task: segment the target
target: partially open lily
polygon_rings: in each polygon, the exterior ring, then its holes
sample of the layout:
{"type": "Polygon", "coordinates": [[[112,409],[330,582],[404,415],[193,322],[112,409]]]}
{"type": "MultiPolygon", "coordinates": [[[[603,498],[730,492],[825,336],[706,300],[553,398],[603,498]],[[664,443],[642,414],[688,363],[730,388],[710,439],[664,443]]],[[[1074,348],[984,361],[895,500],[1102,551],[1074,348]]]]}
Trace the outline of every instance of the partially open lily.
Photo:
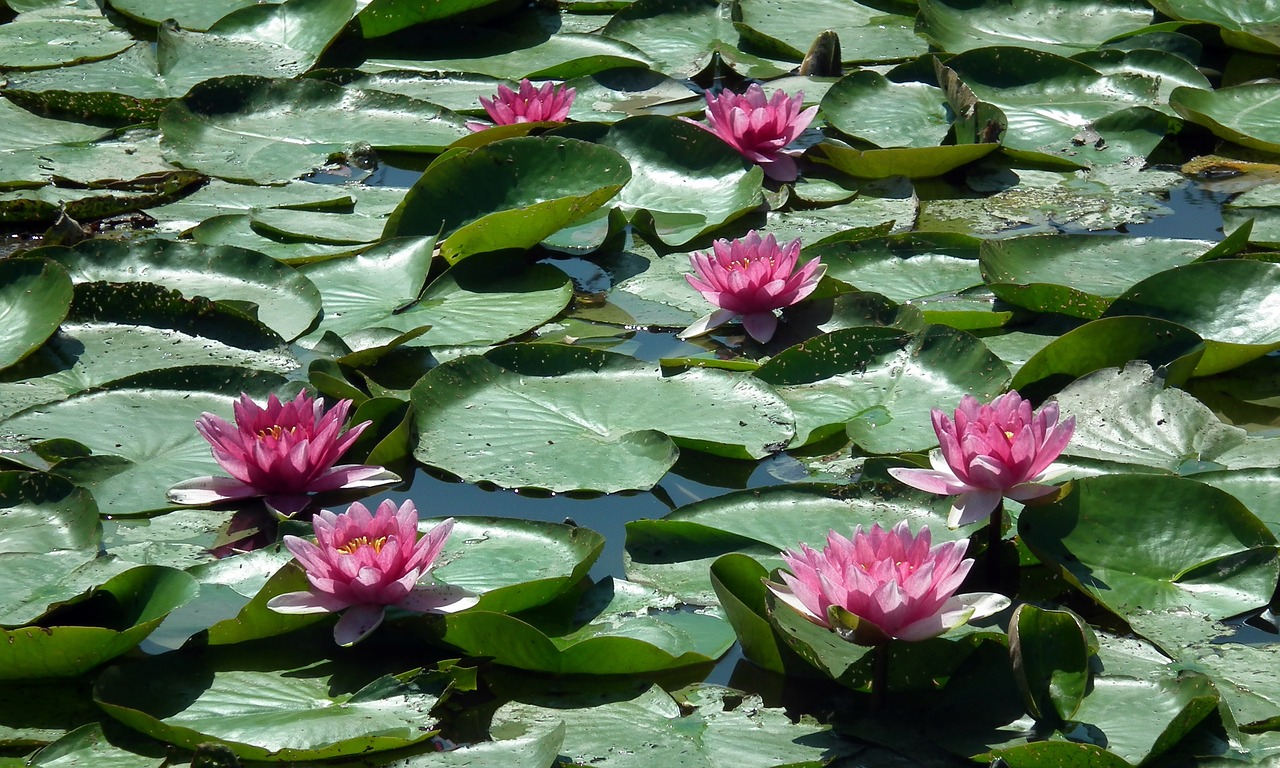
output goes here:
{"type": "Polygon", "coordinates": [[[414,612],[451,613],[475,606],[479,596],[463,588],[437,582],[428,575],[454,525],[453,518],[446,519],[419,539],[417,529],[418,513],[411,500],[397,507],[391,500],[382,501],[373,516],[363,504],[353,503],[343,515],[321,510],[313,519],[316,544],[295,536],[284,536],[284,543],[305,570],[311,588],[307,591],[285,593],[271,598],[266,605],[273,611],[290,614],[343,612],[333,631],[336,643],[346,646],[359,642],[380,625],[388,605],[414,612]]]}
{"type": "Polygon", "coordinates": [[[309,494],[343,489],[372,488],[400,481],[400,477],[376,465],[334,465],[372,422],[365,422],[343,431],[351,401],[343,399],[325,413],[323,398],[311,398],[304,390],[294,400],[283,403],[272,393],[265,408],[259,406],[245,393],[234,406],[234,424],[207,412],[196,421],[197,430],[210,444],[214,458],[231,477],[206,476],[178,483],[167,492],[170,502],[186,505],[208,505],[262,496],[269,510],[288,518],[310,504],[309,494]]]}
{"type": "Polygon", "coordinates": [[[827,268],[816,258],[796,270],[801,244],[798,238],[780,248],[773,234],[762,237],[753,229],[745,237],[731,241],[720,239],[713,242],[712,253],[694,253],[689,257],[697,274],[685,274],[687,282],[718,309],[699,320],[678,335],[682,340],[700,335],[739,317],[748,334],[761,343],[770,341],[778,323],[774,310],[792,305],[802,300],[814,291],[827,268]]]}
{"type": "Polygon", "coordinates": [[[996,397],[990,404],[982,404],[971,395],[964,395],[951,420],[941,409],[932,409],[932,422],[941,447],[929,456],[933,469],[893,468],[888,470],[893,477],[912,487],[932,493],[956,496],[947,524],[954,528],[984,519],[996,510],[1003,496],[1024,502],[1056,491],[1050,483],[1067,471],[1064,465],[1054,463],[1067,445],[1074,430],[1074,416],[1060,421],[1057,403],[1048,402],[1037,411],[1015,391],[996,397]]]}
{"type": "MultiPolygon", "coordinates": [[[[508,125],[532,122],[561,122],[565,120],[576,94],[576,89],[547,82],[536,89],[528,78],[521,80],[516,91],[500,84],[493,98],[480,97],[480,102],[495,125],[508,125]]],[[[494,126],[476,121],[466,123],[469,130],[478,131],[494,126]]]]}
{"type": "Polygon", "coordinates": [[[962,558],[968,543],[967,539],[932,546],[927,526],[913,536],[905,520],[888,532],[874,524],[869,532],[858,526],[850,539],[831,530],[824,550],[816,551],[803,543],[799,552],[787,550],[782,555],[791,573],[781,572],[784,584],[764,583],[782,602],[817,624],[832,629],[846,639],[862,645],[878,645],[890,639],[917,641],[933,637],[970,620],[998,612],[1010,603],[1004,596],[991,593],[976,593],[954,596],[972,566],[973,560],[962,558]]]}

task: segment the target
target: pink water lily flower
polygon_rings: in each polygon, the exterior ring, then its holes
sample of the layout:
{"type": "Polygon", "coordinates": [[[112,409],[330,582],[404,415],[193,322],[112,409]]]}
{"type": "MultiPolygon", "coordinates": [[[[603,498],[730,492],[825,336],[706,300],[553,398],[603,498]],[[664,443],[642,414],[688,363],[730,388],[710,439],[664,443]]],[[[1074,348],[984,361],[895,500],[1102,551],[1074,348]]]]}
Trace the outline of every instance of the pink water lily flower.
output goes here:
{"type": "Polygon", "coordinates": [[[801,243],[798,238],[780,248],[772,233],[762,238],[757,231],[751,231],[745,237],[731,241],[723,239],[714,240],[712,253],[695,252],[689,257],[697,274],[685,274],[687,282],[717,309],[678,334],[682,340],[700,335],[739,317],[748,333],[761,344],[770,341],[779,322],[773,310],[793,305],[811,295],[827,268],[816,258],[796,270],[801,243]]]}
{"type": "Polygon", "coordinates": [[[889,470],[893,477],[915,488],[936,494],[957,495],[948,519],[948,527],[955,528],[986,518],[997,508],[1003,497],[1024,501],[1044,496],[1057,490],[1050,482],[1068,470],[1064,465],[1054,463],[1069,442],[1075,423],[1074,416],[1060,422],[1057,403],[1047,403],[1037,411],[1014,390],[994,399],[990,404],[981,404],[972,395],[964,395],[951,421],[939,408],[932,409],[932,422],[941,448],[930,455],[932,470],[895,468],[889,470]]]}
{"type": "Polygon", "coordinates": [[[905,520],[886,532],[876,523],[868,533],[858,526],[850,539],[830,530],[824,550],[816,551],[803,543],[799,552],[788,550],[782,554],[789,571],[780,574],[784,584],[764,581],[777,598],[816,624],[833,629],[846,639],[862,645],[876,645],[891,639],[918,641],[936,636],[975,618],[991,615],[1010,604],[1006,597],[988,592],[954,596],[974,562],[963,557],[968,543],[967,539],[932,546],[927,526],[913,537],[905,520]]]}
{"type": "Polygon", "coordinates": [[[817,105],[802,111],[803,91],[791,97],[781,90],[775,91],[771,99],[767,99],[760,85],[752,83],[742,95],[724,91],[717,97],[707,92],[705,114],[710,127],[695,123],[710,131],[732,146],[746,158],[759,165],[769,178],[783,182],[796,180],[798,170],[795,160],[783,151],[785,147],[799,137],[812,121],[818,110],[817,105]]]}
{"type": "Polygon", "coordinates": [[[428,575],[454,525],[454,518],[446,519],[419,539],[417,529],[418,511],[410,500],[397,507],[392,500],[384,500],[372,516],[363,504],[353,503],[343,515],[321,510],[313,519],[316,544],[295,536],[284,536],[284,543],[305,570],[311,590],[278,595],[268,600],[267,608],[285,614],[343,612],[334,629],[336,643],[347,647],[364,638],[381,624],[387,605],[422,613],[451,613],[475,606],[478,596],[463,588],[437,582],[428,575]]]}
{"type": "Polygon", "coordinates": [[[400,481],[400,477],[376,465],[334,465],[371,423],[367,421],[343,431],[351,401],[343,399],[325,413],[323,398],[311,398],[304,390],[294,400],[283,403],[272,393],[265,408],[259,406],[245,393],[233,407],[235,424],[206,412],[196,422],[196,428],[211,445],[213,457],[231,477],[201,477],[179,483],[168,491],[169,501],[185,505],[206,505],[262,496],[267,507],[280,516],[292,516],[310,504],[309,494],[342,489],[370,488],[400,481]]]}
{"type": "MultiPolygon", "coordinates": [[[[576,94],[575,88],[556,86],[549,81],[536,89],[528,78],[520,80],[517,92],[504,85],[499,85],[495,96],[491,99],[481,96],[480,101],[495,125],[508,125],[532,122],[563,122],[566,118],[576,94]]],[[[493,126],[480,122],[470,122],[466,125],[473,131],[483,130],[493,126]]]]}

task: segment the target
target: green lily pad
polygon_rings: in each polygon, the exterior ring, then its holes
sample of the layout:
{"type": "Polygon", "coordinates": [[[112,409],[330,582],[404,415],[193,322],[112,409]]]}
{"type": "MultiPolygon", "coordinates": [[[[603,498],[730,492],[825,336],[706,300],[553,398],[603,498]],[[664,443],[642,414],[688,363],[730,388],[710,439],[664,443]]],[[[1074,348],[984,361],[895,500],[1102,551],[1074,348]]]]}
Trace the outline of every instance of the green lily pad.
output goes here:
{"type": "Polygon", "coordinates": [[[822,100],[821,111],[829,124],[849,136],[869,142],[880,148],[901,147],[935,147],[942,143],[951,127],[951,116],[942,89],[922,83],[914,82],[899,83],[890,81],[873,70],[859,70],[835,82],[822,100]]]}
{"type": "Polygon", "coordinates": [[[792,66],[743,52],[735,47],[739,35],[728,15],[721,12],[717,3],[706,0],[637,0],[616,13],[602,30],[607,39],[613,39],[627,43],[642,51],[652,62],[653,68],[672,78],[690,77],[703,69],[714,55],[718,54],[737,71],[748,77],[771,79],[785,74],[792,66]]]}
{"type": "Polygon", "coordinates": [[[828,141],[817,145],[808,156],[816,162],[833,167],[842,172],[860,178],[882,178],[901,176],[913,179],[939,176],[990,154],[1000,147],[996,143],[861,150],[828,141]]]}
{"type": "Polygon", "coordinates": [[[714,616],[669,610],[655,610],[655,603],[671,599],[650,589],[619,580],[604,580],[585,594],[571,627],[548,630],[500,613],[472,610],[446,616],[442,640],[474,657],[487,657],[507,666],[557,674],[644,674],[712,662],[724,654],[735,641],[731,626],[714,616]]]}
{"type": "Polygon", "coordinates": [[[1009,632],[1010,652],[1015,676],[1032,715],[1042,722],[1057,723],[1072,720],[1086,694],[1090,680],[1089,657],[1096,648],[1090,648],[1089,640],[1092,633],[1078,616],[1066,610],[1042,609],[1030,604],[1023,604],[1016,608],[1010,621],[1009,632]]]}
{"type": "Polygon", "coordinates": [[[93,141],[104,137],[110,132],[106,129],[71,121],[52,119],[38,116],[16,105],[8,98],[0,98],[0,114],[3,118],[0,122],[0,141],[7,150],[41,147],[50,144],[71,144],[93,141]]]}
{"type": "Polygon", "coordinates": [[[915,336],[890,328],[858,328],[836,331],[780,353],[758,369],[754,375],[774,386],[796,414],[796,446],[830,436],[841,425],[858,446],[870,453],[894,453],[926,449],[938,443],[929,418],[931,409],[958,402],[965,393],[985,401],[1004,391],[1010,377],[1007,367],[978,340],[965,332],[943,326],[931,326],[915,336]]]}
{"type": "Polygon", "coordinates": [[[72,283],[65,269],[51,261],[26,259],[9,259],[0,262],[0,369],[6,368],[23,359],[43,344],[48,337],[55,332],[68,313],[73,295],[72,283]]]}
{"type": "Polygon", "coordinates": [[[1087,323],[1051,341],[1034,353],[1015,374],[1011,387],[1034,401],[1040,401],[1080,377],[1101,369],[1121,366],[1131,360],[1142,360],[1163,370],[1165,382],[1176,387],[1188,380],[1203,354],[1205,343],[1197,334],[1180,325],[1154,318],[1124,316],[1106,318],[1087,323]]]}
{"type": "MultiPolygon", "coordinates": [[[[1132,237],[1101,237],[1086,235],[1039,235],[985,242],[982,246],[981,261],[984,278],[995,294],[1004,301],[1041,313],[1050,312],[1088,319],[1097,319],[1106,311],[1111,301],[1145,278],[1172,268],[1190,264],[1214,244],[1206,241],[1132,237]]],[[[1132,311],[1115,314],[1138,314],[1132,311]]]]}
{"type": "Polygon", "coordinates": [[[1280,306],[1280,265],[1251,260],[1221,259],[1164,270],[1135,284],[1114,302],[1107,315],[1139,315],[1159,318],[1185,326],[1202,337],[1206,343],[1205,352],[1195,370],[1195,375],[1207,375],[1232,369],[1280,348],[1280,317],[1273,308],[1280,306]]]}
{"type": "Polygon", "coordinates": [[[1276,537],[1235,498],[1210,486],[1171,476],[1108,475],[1077,480],[1071,493],[1052,504],[1024,507],[1018,522],[1019,537],[1041,560],[1057,564],[1075,586],[1121,617],[1141,610],[1158,611],[1181,606],[1219,618],[1235,615],[1266,604],[1280,574],[1276,537]]]}
{"type": "Polygon", "coordinates": [[[419,442],[414,454],[418,460],[473,481],[485,480],[506,487],[538,487],[556,491],[592,489],[605,492],[653,486],[676,460],[678,444],[732,457],[759,458],[777,449],[793,436],[790,410],[767,385],[743,376],[712,370],[695,370],[664,378],[657,368],[617,354],[550,344],[531,344],[496,349],[481,356],[462,357],[433,369],[412,390],[412,402],[418,420],[419,442]],[[628,402],[626,409],[615,408],[616,402],[628,402]]]}
{"type": "Polygon", "coordinates": [[[110,4],[113,9],[131,18],[156,27],[164,20],[173,19],[183,28],[198,31],[206,30],[220,19],[237,10],[254,5],[253,0],[215,0],[208,2],[201,0],[113,0],[110,4]]]}
{"type": "Polygon", "coordinates": [[[63,17],[41,15],[34,18],[19,18],[0,26],[0,69],[34,69],[57,66],[65,66],[110,57],[129,47],[135,42],[126,31],[108,22],[105,17],[94,17],[83,15],[70,15],[63,17]]]}
{"type": "Polygon", "coordinates": [[[1157,79],[1133,74],[1105,75],[1083,63],[1049,53],[1022,48],[993,47],[975,49],[951,58],[946,65],[956,71],[977,97],[1002,109],[1010,125],[1000,139],[1003,147],[1046,156],[1080,166],[1116,164],[1147,156],[1173,128],[1176,121],[1154,109],[1159,105],[1157,79]]]}
{"type": "Polygon", "coordinates": [[[107,606],[119,606],[113,610],[109,608],[102,626],[64,624],[66,614],[46,618],[43,626],[0,630],[0,679],[21,679],[67,677],[79,675],[135,647],[160,624],[167,614],[191,600],[198,590],[195,580],[183,571],[161,566],[146,565],[133,568],[110,578],[87,597],[87,603],[101,601],[107,606]]]}
{"type": "Polygon", "coordinates": [[[1170,96],[1170,105],[1187,120],[1207,128],[1221,138],[1249,147],[1273,153],[1280,152],[1280,85],[1273,83],[1250,83],[1232,87],[1209,90],[1186,87],[1176,88],[1170,96]]]}
{"type": "Polygon", "coordinates": [[[1275,9],[1268,0],[1150,0],[1150,4],[1162,13],[1174,19],[1213,24],[1218,26],[1226,43],[1230,46],[1244,50],[1273,55],[1280,53],[1280,37],[1275,28],[1275,9]]]}
{"type": "Polygon", "coordinates": [[[453,263],[473,254],[512,248],[528,249],[551,234],[604,204],[632,177],[626,160],[610,149],[571,139],[543,137],[522,137],[500,141],[471,150],[455,152],[434,163],[409,192],[385,225],[384,237],[441,235],[441,255],[453,263]]]}
{"type": "Polygon", "coordinates": [[[900,303],[931,297],[955,294],[983,284],[977,259],[980,240],[962,235],[946,233],[913,232],[888,237],[817,245],[806,248],[804,252],[807,257],[823,259],[828,275],[865,291],[874,292],[900,303]]]}
{"type": "Polygon", "coordinates": [[[99,768],[160,768],[166,760],[164,756],[136,754],[117,746],[107,739],[103,732],[101,724],[94,722],[79,727],[41,749],[28,763],[33,768],[60,768],[79,765],[93,765],[99,768]]]}
{"type": "Polygon", "coordinates": [[[455,140],[469,134],[460,117],[434,105],[397,94],[349,89],[318,80],[272,80],[256,77],[231,77],[205,81],[168,106],[159,120],[168,159],[178,164],[230,180],[270,183],[291,180],[325,163],[332,154],[347,151],[361,141],[379,149],[437,153],[455,140]]]}
{"type": "Polygon", "coordinates": [[[358,18],[361,32],[365,38],[381,37],[418,24],[437,21],[462,14],[497,2],[497,0],[448,0],[427,5],[413,0],[373,0],[363,5],[358,18]]]}
{"type": "Polygon", "coordinates": [[[241,758],[259,760],[318,760],[406,747],[433,736],[435,720],[427,714],[439,698],[434,694],[390,677],[382,678],[357,691],[343,690],[344,681],[336,678],[344,665],[317,663],[325,660],[295,649],[293,660],[282,669],[275,658],[265,667],[251,654],[213,650],[201,656],[174,653],[107,670],[96,679],[94,699],[112,716],[149,736],[190,749],[209,741],[224,745],[241,758]]]}
{"type": "Polygon", "coordinates": [[[815,39],[826,29],[839,30],[841,59],[850,63],[878,63],[899,61],[925,53],[927,46],[914,32],[914,20],[908,15],[890,14],[873,5],[833,0],[744,0],[740,3],[741,19],[733,23],[746,43],[770,56],[795,61],[801,60],[815,39]]]}
{"type": "Polygon", "coordinates": [[[574,763],[609,766],[613,768],[643,768],[657,764],[679,768],[710,765],[732,765],[741,768],[771,768],[782,765],[816,764],[852,752],[853,745],[832,735],[827,728],[806,720],[796,724],[780,709],[768,708],[753,694],[734,707],[727,704],[728,690],[710,687],[685,694],[691,699],[686,711],[657,685],[638,695],[601,701],[600,696],[582,695],[568,699],[530,693],[501,707],[493,718],[497,729],[525,723],[542,728],[560,720],[568,727],[561,753],[574,763]]]}
{"type": "MultiPolygon", "coordinates": [[[[597,141],[621,154],[632,167],[632,176],[616,197],[616,205],[631,216],[633,224],[666,245],[680,246],[757,208],[763,200],[760,189],[764,173],[742,158],[740,154],[709,132],[686,122],[659,116],[640,116],[614,123],[597,141]]],[[[573,128],[561,132],[573,136],[573,128]]]]}
{"type": "MultiPolygon", "coordinates": [[[[649,67],[651,62],[643,51],[620,40],[602,35],[562,31],[553,34],[533,13],[510,16],[506,24],[477,26],[443,25],[433,32],[429,27],[407,39],[400,49],[382,51],[362,64],[362,71],[410,70],[435,73],[465,72],[512,80],[527,78],[568,80],[620,67],[649,67]]],[[[557,15],[552,28],[563,25],[557,15]]]]}
{"type": "Polygon", "coordinates": [[[990,0],[920,0],[920,19],[916,30],[940,50],[956,53],[987,46],[1015,46],[1046,51],[1060,55],[1065,51],[1095,49],[1111,38],[1136,31],[1151,24],[1154,14],[1146,3],[1135,0],[1108,2],[1100,0],[990,0]]]}
{"type": "Polygon", "coordinates": [[[181,292],[188,298],[202,296],[214,300],[256,305],[256,317],[286,340],[295,338],[312,325],[320,308],[320,295],[315,286],[294,270],[258,253],[236,248],[215,248],[186,243],[152,240],[129,244],[103,240],[89,240],[72,249],[47,250],[43,252],[67,268],[75,282],[150,282],[181,292]]]}

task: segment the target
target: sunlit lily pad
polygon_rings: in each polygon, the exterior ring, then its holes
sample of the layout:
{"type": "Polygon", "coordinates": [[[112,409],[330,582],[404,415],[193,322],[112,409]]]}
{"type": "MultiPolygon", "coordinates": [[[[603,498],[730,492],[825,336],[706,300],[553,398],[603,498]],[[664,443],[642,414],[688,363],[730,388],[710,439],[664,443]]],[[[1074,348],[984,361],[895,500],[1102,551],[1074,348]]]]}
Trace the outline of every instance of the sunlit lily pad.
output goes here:
{"type": "MultiPolygon", "coordinates": [[[[981,254],[983,276],[996,295],[1009,303],[1039,312],[1051,312],[1089,319],[1099,318],[1114,299],[1146,277],[1193,262],[1214,244],[1203,241],[1132,237],[1101,237],[1085,235],[1048,235],[1004,239],[983,244],[981,254]]],[[[1136,314],[1131,311],[1116,314],[1136,314]]]]}
{"type": "Polygon", "coordinates": [[[1061,54],[1065,51],[1096,48],[1110,38],[1133,32],[1152,23],[1153,13],[1146,3],[1135,0],[1120,2],[1105,2],[1094,0],[990,0],[969,3],[962,0],[920,0],[920,17],[917,30],[939,49],[954,53],[990,46],[1019,46],[1061,54]]]}
{"type": "Polygon", "coordinates": [[[607,37],[628,43],[643,51],[654,62],[653,67],[667,76],[678,78],[693,75],[705,67],[714,53],[720,55],[738,71],[749,77],[772,78],[784,74],[792,66],[739,51],[735,45],[739,35],[728,13],[724,13],[716,3],[705,0],[637,0],[613,16],[603,31],[607,37]]]}
{"type": "Polygon", "coordinates": [[[791,411],[769,386],[744,376],[712,370],[695,370],[665,378],[656,368],[619,355],[557,345],[526,345],[496,349],[483,356],[466,356],[435,368],[413,388],[412,401],[418,419],[419,443],[413,454],[421,461],[474,481],[484,480],[506,487],[533,486],[555,491],[591,489],[605,491],[652,487],[675,461],[679,444],[733,457],[761,457],[785,445],[793,433],[791,411]]]}
{"type": "Polygon", "coordinates": [[[862,290],[878,293],[899,303],[927,297],[952,294],[981,285],[983,281],[977,258],[981,240],[956,234],[919,232],[874,239],[831,243],[805,248],[804,256],[822,259],[827,266],[827,275],[841,280],[862,290]]]}
{"type": "Polygon", "coordinates": [[[735,639],[732,629],[723,621],[712,616],[675,610],[661,602],[670,602],[671,597],[625,581],[607,579],[586,593],[570,626],[543,629],[507,615],[479,610],[471,610],[447,616],[442,640],[463,650],[467,655],[492,658],[497,663],[518,668],[558,674],[642,674],[712,662],[726,652],[735,639]]]}
{"type": "Polygon", "coordinates": [[[710,688],[689,693],[691,710],[687,712],[661,688],[655,686],[637,695],[602,704],[597,696],[559,697],[529,693],[499,709],[494,718],[498,729],[520,723],[546,724],[562,720],[569,726],[561,753],[577,764],[607,765],[613,768],[645,768],[656,763],[673,766],[732,765],[742,768],[758,768],[818,762],[849,751],[852,745],[828,733],[827,728],[807,721],[795,724],[782,710],[765,707],[758,697],[750,696],[735,707],[726,706],[726,689],[710,688]]]}
{"type": "Polygon", "coordinates": [[[95,686],[95,700],[112,716],[153,737],[191,749],[208,740],[225,745],[241,757],[259,760],[315,760],[405,747],[432,736],[435,720],[428,714],[438,695],[390,677],[376,679],[360,690],[350,690],[350,680],[335,679],[340,671],[317,655],[295,646],[291,665],[263,670],[252,654],[211,651],[199,656],[179,653],[152,658],[144,662],[115,667],[100,675],[95,686]],[[192,678],[204,681],[192,690],[192,678]]]}
{"type": "Polygon", "coordinates": [[[1077,480],[1071,493],[1053,504],[1023,508],[1018,525],[1020,538],[1042,559],[1058,564],[1077,588],[1118,614],[1183,607],[1222,619],[1267,604],[1280,573],[1276,537],[1236,499],[1221,491],[1190,480],[1170,477],[1112,475],[1077,480]]]}
{"type": "Polygon", "coordinates": [[[504,140],[467,151],[456,151],[433,164],[408,193],[386,224],[384,236],[442,236],[441,254],[452,263],[474,254],[513,248],[529,248],[551,234],[605,204],[633,175],[625,159],[610,149],[574,139],[523,137],[504,140]]]}
{"type": "Polygon", "coordinates": [[[1280,38],[1275,29],[1275,10],[1269,0],[1150,0],[1151,5],[1164,14],[1174,19],[1214,24],[1220,28],[1224,42],[1233,47],[1255,52],[1274,55],[1280,52],[1280,38]]]}
{"type": "Polygon", "coordinates": [[[1204,126],[1221,138],[1252,148],[1274,153],[1280,151],[1280,85],[1269,82],[1245,84],[1216,90],[1181,87],[1175,90],[1170,97],[1170,105],[1189,121],[1204,126]]]}
{"type": "Polygon", "coordinates": [[[829,124],[851,137],[868,141],[879,147],[933,147],[941,144],[951,127],[951,118],[942,89],[919,82],[896,83],[871,70],[859,70],[836,82],[822,100],[822,112],[829,124]]]}
{"type": "Polygon", "coordinates": [[[179,0],[175,2],[168,0],[114,0],[110,4],[112,8],[129,17],[155,26],[167,19],[173,19],[184,28],[199,31],[206,30],[218,20],[234,11],[255,4],[250,0],[179,0]]]}
{"type": "Polygon", "coordinates": [[[105,129],[81,123],[42,117],[18,106],[6,98],[0,98],[0,139],[4,148],[8,150],[39,147],[50,144],[72,144],[91,141],[104,137],[110,132],[105,129]]]}
{"type": "Polygon", "coordinates": [[[799,61],[819,34],[828,29],[839,30],[841,58],[846,62],[877,63],[900,60],[924,53],[926,49],[924,42],[914,34],[914,24],[911,16],[887,13],[879,7],[855,2],[839,2],[835,0],[798,0],[791,2],[776,0],[745,0],[740,4],[742,20],[736,20],[735,25],[744,40],[756,48],[779,58],[799,61]]]}
{"type": "Polygon", "coordinates": [[[1232,369],[1280,347],[1280,265],[1251,260],[1221,259],[1165,270],[1135,284],[1112,304],[1108,315],[1141,315],[1163,319],[1183,325],[1205,338],[1206,351],[1195,371],[1196,375],[1206,375],[1232,369]]]}
{"type": "Polygon", "coordinates": [[[14,20],[0,27],[0,69],[22,69],[69,65],[112,56],[133,45],[133,39],[122,29],[109,23],[104,17],[95,18],[85,15],[69,15],[65,17],[42,16],[14,20]]]}
{"type": "Polygon", "coordinates": [[[436,153],[456,139],[468,134],[461,118],[437,106],[397,94],[349,89],[316,80],[268,80],[263,78],[235,77],[206,81],[167,108],[160,122],[168,158],[175,162],[225,179],[266,183],[288,181],[323,164],[334,153],[347,151],[361,141],[378,148],[436,153]]]}
{"type": "Polygon", "coordinates": [[[1010,377],[1006,366],[977,339],[964,332],[942,326],[932,326],[917,336],[889,328],[856,328],[834,332],[779,353],[753,374],[774,386],[796,413],[796,445],[827,437],[843,426],[855,443],[870,453],[892,453],[927,449],[937,443],[929,417],[930,410],[947,402],[957,402],[966,392],[986,401],[1003,391],[1010,377]]]}
{"type": "Polygon", "coordinates": [[[99,600],[120,607],[93,618],[103,624],[75,625],[76,614],[73,609],[45,621],[54,625],[0,630],[0,679],[25,679],[49,677],[68,677],[81,674],[133,648],[157,627],[167,614],[186,603],[196,594],[197,586],[192,576],[176,569],[148,565],[131,569],[112,577],[95,590],[87,600],[99,600]]]}

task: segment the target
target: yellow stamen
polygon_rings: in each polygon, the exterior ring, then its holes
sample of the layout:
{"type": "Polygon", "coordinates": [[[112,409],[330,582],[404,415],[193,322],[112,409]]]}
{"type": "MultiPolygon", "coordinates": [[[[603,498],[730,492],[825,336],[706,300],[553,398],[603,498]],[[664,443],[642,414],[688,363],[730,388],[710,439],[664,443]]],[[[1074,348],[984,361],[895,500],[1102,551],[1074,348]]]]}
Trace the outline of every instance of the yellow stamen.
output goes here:
{"type": "Polygon", "coordinates": [[[377,554],[388,539],[386,536],[380,537],[371,541],[366,537],[362,536],[350,540],[344,545],[336,548],[336,551],[350,555],[354,554],[361,546],[370,546],[377,554]]]}
{"type": "Polygon", "coordinates": [[[279,425],[272,425],[272,426],[258,431],[256,436],[260,439],[265,439],[269,437],[279,440],[286,431],[290,434],[294,434],[297,428],[296,426],[286,428],[279,425]]]}

